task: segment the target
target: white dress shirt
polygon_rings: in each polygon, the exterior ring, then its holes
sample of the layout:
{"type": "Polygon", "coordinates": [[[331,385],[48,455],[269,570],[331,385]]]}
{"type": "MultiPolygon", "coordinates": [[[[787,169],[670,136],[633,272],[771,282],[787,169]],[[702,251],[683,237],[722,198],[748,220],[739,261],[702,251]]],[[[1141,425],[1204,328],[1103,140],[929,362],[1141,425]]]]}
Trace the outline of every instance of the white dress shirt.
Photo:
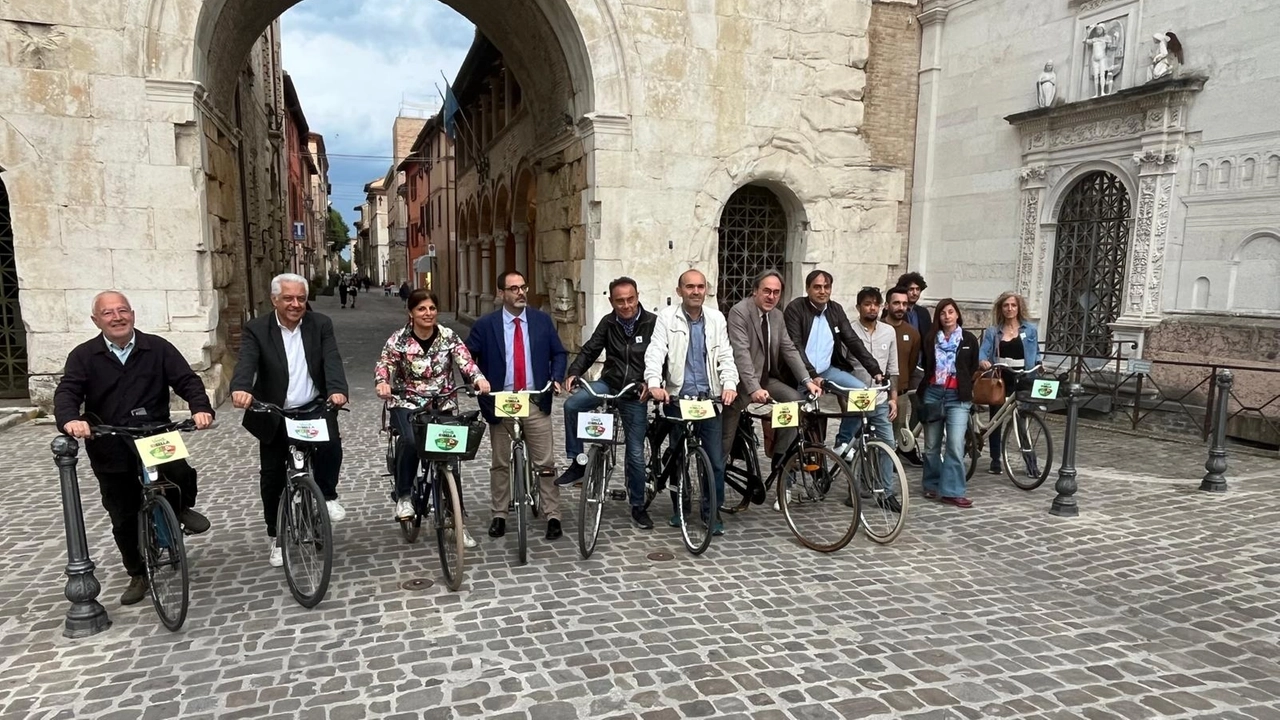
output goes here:
{"type": "Polygon", "coordinates": [[[276,318],[282,338],[288,365],[289,379],[284,409],[292,409],[306,405],[315,399],[320,394],[309,373],[301,329],[301,321],[293,331],[283,324],[277,312],[276,318]]]}

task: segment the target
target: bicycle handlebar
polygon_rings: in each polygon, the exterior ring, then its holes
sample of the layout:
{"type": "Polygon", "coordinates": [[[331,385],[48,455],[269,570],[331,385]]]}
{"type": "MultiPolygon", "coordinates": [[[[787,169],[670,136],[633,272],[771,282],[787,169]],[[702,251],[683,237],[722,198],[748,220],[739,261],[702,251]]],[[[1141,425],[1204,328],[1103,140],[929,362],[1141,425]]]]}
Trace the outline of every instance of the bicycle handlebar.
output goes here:
{"type": "Polygon", "coordinates": [[[191,432],[196,430],[194,419],[187,420],[139,426],[115,426],[102,424],[92,426],[92,437],[103,436],[113,436],[133,438],[141,438],[161,433],[178,431],[183,432],[191,432]]]}
{"type": "Polygon", "coordinates": [[[621,399],[638,386],[642,386],[640,382],[634,382],[630,383],[624,387],[616,394],[597,393],[589,382],[578,378],[575,385],[584,389],[593,397],[600,400],[611,401],[621,399]]]}
{"type": "Polygon", "coordinates": [[[1023,368],[1014,368],[1005,363],[992,364],[992,368],[998,368],[1020,376],[1032,374],[1044,370],[1044,365],[1041,363],[1029,369],[1023,368]]]}
{"type": "Polygon", "coordinates": [[[847,393],[862,390],[870,390],[878,392],[884,391],[886,392],[892,389],[892,383],[885,383],[881,385],[876,385],[863,388],[858,388],[846,387],[838,384],[833,381],[827,380],[823,382],[823,387],[831,387],[838,391],[847,393]]]}
{"type": "Polygon", "coordinates": [[[255,399],[247,410],[255,412],[270,412],[285,418],[295,419],[297,415],[305,414],[314,412],[318,409],[322,409],[325,413],[337,411],[349,411],[349,408],[337,406],[327,399],[321,404],[313,402],[297,408],[287,409],[275,404],[255,399]]]}
{"type": "MultiPolygon", "coordinates": [[[[663,420],[678,422],[686,421],[687,419],[683,417],[674,417],[668,416],[665,412],[665,407],[669,404],[675,404],[682,400],[693,400],[711,402],[713,406],[723,408],[725,404],[723,401],[717,398],[692,398],[688,397],[678,398],[673,396],[668,402],[663,402],[655,400],[652,401],[656,407],[657,417],[663,420]]],[[[696,422],[691,419],[690,422],[696,422]]]]}

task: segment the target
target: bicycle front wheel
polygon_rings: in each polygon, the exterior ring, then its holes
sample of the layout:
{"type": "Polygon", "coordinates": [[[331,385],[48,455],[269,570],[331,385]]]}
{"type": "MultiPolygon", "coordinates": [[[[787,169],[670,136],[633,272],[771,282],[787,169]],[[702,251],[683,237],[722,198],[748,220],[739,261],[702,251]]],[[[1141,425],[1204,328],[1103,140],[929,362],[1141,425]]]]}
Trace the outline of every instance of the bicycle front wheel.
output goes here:
{"type": "Polygon", "coordinates": [[[516,514],[517,546],[518,563],[522,565],[527,564],[527,542],[528,538],[530,503],[529,488],[531,479],[528,475],[529,470],[522,446],[513,453],[510,465],[513,485],[513,496],[516,514]]]}
{"type": "Polygon", "coordinates": [[[692,449],[685,457],[681,467],[676,512],[679,519],[683,542],[690,553],[698,555],[704,552],[710,544],[713,532],[718,520],[719,500],[709,457],[704,449],[698,447],[692,449]]]}
{"type": "Polygon", "coordinates": [[[798,540],[807,547],[822,552],[835,552],[849,543],[857,531],[860,518],[860,493],[848,465],[833,451],[825,446],[815,445],[791,454],[784,466],[778,485],[779,504],[789,527],[798,540]]]}
{"type": "Polygon", "coordinates": [[[977,433],[973,430],[972,419],[971,415],[970,425],[966,428],[965,443],[966,481],[972,480],[977,468],[982,449],[982,444],[977,433]]]}
{"type": "Polygon", "coordinates": [[[589,449],[588,469],[581,493],[578,529],[578,537],[580,553],[583,559],[589,558],[594,551],[598,538],[607,491],[607,476],[605,471],[607,462],[606,453],[598,444],[589,449]]]}
{"type": "Polygon", "coordinates": [[[1044,420],[1036,414],[1020,412],[1003,429],[1003,445],[1002,452],[1005,474],[1018,488],[1029,491],[1037,488],[1043,484],[1050,474],[1053,458],[1052,438],[1044,420]],[[1020,422],[1024,429],[1017,428],[1020,422]]]}
{"type": "Polygon", "coordinates": [[[331,577],[333,556],[331,525],[324,499],[314,480],[308,475],[292,478],[282,497],[277,526],[283,557],[283,569],[292,595],[299,604],[307,608],[314,608],[324,598],[331,577]]]}
{"type": "Polygon", "coordinates": [[[886,544],[896,539],[905,525],[911,495],[904,490],[905,471],[894,449],[882,441],[874,440],[866,442],[866,455],[860,455],[849,466],[854,473],[856,484],[860,492],[860,519],[864,533],[874,542],[886,544]]]}
{"type": "Polygon", "coordinates": [[[465,542],[464,525],[460,491],[455,480],[453,473],[446,468],[441,467],[435,471],[432,491],[434,510],[434,521],[443,574],[448,588],[453,591],[457,591],[462,583],[464,571],[465,542]]]}
{"type": "Polygon", "coordinates": [[[156,495],[145,504],[139,515],[139,544],[143,554],[154,607],[163,625],[170,631],[177,631],[184,624],[189,605],[189,574],[182,532],[173,508],[164,496],[156,495]]]}

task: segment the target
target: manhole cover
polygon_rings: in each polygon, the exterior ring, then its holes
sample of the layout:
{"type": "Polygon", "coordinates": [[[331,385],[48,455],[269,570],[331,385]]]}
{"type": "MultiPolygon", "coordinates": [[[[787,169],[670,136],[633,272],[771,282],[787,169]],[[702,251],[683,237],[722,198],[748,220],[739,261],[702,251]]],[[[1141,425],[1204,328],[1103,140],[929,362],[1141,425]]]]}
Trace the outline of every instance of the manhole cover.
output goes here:
{"type": "Polygon", "coordinates": [[[668,552],[652,552],[646,556],[649,561],[669,561],[674,559],[674,555],[668,552]]]}
{"type": "Polygon", "coordinates": [[[410,591],[421,591],[433,586],[433,581],[428,579],[416,578],[407,581],[401,584],[401,588],[410,591]]]}

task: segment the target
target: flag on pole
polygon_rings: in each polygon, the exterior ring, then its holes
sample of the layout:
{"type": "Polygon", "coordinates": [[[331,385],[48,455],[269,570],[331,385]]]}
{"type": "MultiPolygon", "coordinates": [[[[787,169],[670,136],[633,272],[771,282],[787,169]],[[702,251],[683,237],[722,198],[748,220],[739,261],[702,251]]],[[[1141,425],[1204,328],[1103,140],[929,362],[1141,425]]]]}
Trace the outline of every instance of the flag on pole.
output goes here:
{"type": "Polygon", "coordinates": [[[456,134],[456,118],[460,113],[460,108],[457,99],[452,90],[450,85],[446,80],[445,96],[442,110],[444,127],[446,134],[450,141],[454,141],[456,134]]]}

